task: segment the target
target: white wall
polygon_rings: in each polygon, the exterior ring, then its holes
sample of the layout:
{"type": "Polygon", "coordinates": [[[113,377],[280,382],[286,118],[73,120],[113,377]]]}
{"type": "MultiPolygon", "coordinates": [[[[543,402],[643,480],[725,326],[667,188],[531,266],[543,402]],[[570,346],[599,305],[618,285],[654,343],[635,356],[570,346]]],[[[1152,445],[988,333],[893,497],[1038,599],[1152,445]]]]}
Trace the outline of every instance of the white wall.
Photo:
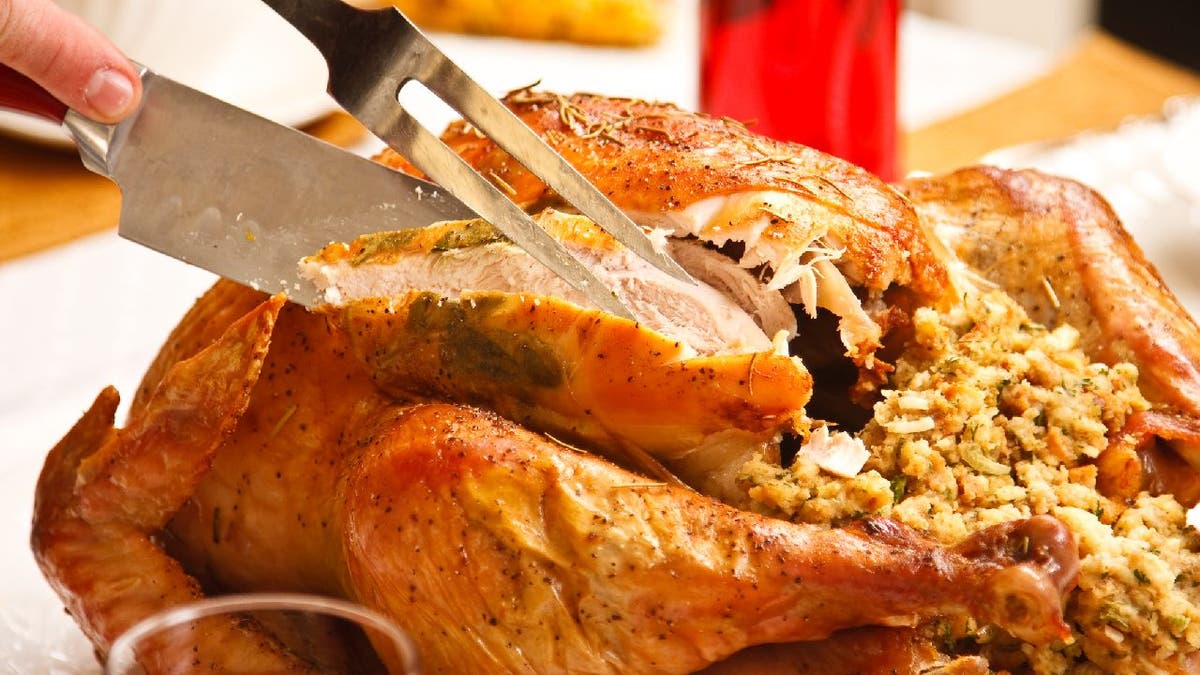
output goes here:
{"type": "Polygon", "coordinates": [[[1069,46],[1077,35],[1097,19],[1097,0],[906,0],[906,6],[935,17],[977,30],[1012,38],[1047,49],[1056,50],[1069,46]]]}

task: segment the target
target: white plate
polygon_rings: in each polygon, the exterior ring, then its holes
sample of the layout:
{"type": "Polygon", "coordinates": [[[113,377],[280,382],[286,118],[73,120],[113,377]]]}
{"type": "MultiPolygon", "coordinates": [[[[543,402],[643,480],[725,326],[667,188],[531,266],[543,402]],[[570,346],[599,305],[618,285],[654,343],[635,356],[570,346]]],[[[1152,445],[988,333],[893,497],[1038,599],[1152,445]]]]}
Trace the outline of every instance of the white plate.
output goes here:
{"type": "MultiPolygon", "coordinates": [[[[316,48],[263,3],[250,0],[212,0],[202,3],[186,0],[63,0],[59,3],[80,15],[107,34],[131,58],[164,75],[277,122],[298,127],[337,108],[326,90],[326,65],[316,48]]],[[[57,125],[29,116],[0,111],[0,132],[45,144],[69,147],[69,138],[57,125]]]]}

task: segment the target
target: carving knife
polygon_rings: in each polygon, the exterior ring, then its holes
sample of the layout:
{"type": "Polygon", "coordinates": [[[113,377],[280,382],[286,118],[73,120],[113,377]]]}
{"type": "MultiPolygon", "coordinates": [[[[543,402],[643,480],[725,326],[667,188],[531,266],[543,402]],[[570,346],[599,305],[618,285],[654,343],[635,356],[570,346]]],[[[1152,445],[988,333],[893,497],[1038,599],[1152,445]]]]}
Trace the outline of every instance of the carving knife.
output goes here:
{"type": "Polygon", "coordinates": [[[163,253],[266,292],[286,292],[291,300],[311,307],[318,300],[316,288],[299,277],[298,262],[332,241],[349,241],[360,234],[425,226],[440,220],[475,218],[474,212],[438,186],[398,172],[287,127],[265,119],[142,68],[143,98],[139,109],[128,119],[113,125],[98,123],[70,110],[24,76],[0,64],[0,107],[30,113],[61,123],[75,140],[85,167],[118,183],[122,193],[119,234],[163,253]]]}

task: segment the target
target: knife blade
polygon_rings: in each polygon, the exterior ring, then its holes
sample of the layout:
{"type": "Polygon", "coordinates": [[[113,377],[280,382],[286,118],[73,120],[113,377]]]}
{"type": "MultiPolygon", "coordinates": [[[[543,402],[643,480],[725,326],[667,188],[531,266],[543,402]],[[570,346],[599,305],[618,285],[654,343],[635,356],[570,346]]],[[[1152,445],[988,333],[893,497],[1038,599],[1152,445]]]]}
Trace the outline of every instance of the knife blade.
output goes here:
{"type": "Polygon", "coordinates": [[[100,124],[68,110],[62,124],[75,139],[86,167],[115,181],[123,192],[118,234],[163,253],[266,292],[286,292],[291,300],[310,307],[319,301],[316,288],[299,276],[298,262],[332,241],[349,241],[360,234],[425,226],[437,221],[474,218],[476,214],[438,186],[395,171],[303,133],[255,115],[143,68],[143,98],[137,113],[116,125],[100,124]]]}

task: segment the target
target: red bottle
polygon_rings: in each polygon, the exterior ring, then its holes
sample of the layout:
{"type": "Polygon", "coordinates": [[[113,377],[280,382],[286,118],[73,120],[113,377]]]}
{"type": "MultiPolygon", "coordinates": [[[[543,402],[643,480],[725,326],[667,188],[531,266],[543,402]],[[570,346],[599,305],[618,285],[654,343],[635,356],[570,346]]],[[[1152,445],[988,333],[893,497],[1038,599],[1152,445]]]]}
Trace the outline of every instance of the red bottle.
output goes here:
{"type": "Polygon", "coordinates": [[[752,123],[752,131],[779,139],[803,143],[849,160],[888,180],[897,178],[896,135],[896,30],[899,0],[701,0],[701,106],[704,111],[752,123]]]}

